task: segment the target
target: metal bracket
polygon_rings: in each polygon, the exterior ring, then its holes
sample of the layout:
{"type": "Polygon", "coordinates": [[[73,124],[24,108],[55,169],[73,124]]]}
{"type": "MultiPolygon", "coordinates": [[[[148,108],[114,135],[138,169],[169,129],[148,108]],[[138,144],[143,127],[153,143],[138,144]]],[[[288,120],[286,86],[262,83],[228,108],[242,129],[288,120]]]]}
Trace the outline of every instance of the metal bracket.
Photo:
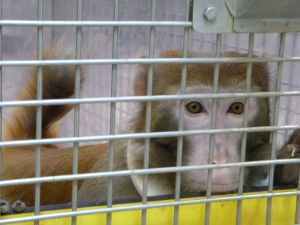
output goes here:
{"type": "Polygon", "coordinates": [[[226,8],[226,6],[222,0],[194,0],[193,9],[193,29],[198,32],[205,33],[217,33],[232,32],[233,26],[233,20],[231,16],[226,8]]]}
{"type": "Polygon", "coordinates": [[[195,31],[205,33],[247,32],[293,32],[300,31],[300,0],[194,0],[193,5],[193,27],[195,31]]]}

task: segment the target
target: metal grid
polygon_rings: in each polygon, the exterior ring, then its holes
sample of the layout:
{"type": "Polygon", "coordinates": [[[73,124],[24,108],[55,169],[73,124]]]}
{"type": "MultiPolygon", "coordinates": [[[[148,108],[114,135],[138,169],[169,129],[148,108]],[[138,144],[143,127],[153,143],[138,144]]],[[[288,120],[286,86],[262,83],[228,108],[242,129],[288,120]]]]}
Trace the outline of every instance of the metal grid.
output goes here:
{"type": "MultiPolygon", "coordinates": [[[[22,60],[14,59],[1,61],[0,79],[2,80],[2,67],[15,68],[19,66],[36,66],[40,68],[46,65],[58,64],[93,65],[106,65],[111,66],[111,87],[108,92],[111,97],[85,97],[84,93],[79,93],[80,81],[80,71],[78,66],[76,77],[76,93],[74,99],[66,100],[41,100],[42,88],[42,70],[38,69],[38,93],[37,100],[27,101],[2,101],[0,115],[5,107],[32,105],[38,106],[37,121],[37,132],[35,140],[25,140],[0,142],[0,147],[36,145],[36,177],[18,180],[0,181],[0,187],[23,184],[35,184],[35,216],[4,221],[0,221],[0,224],[34,220],[38,223],[40,219],[74,216],[71,223],[76,224],[76,215],[81,215],[93,213],[108,213],[107,224],[111,224],[111,212],[126,210],[143,209],[141,224],[146,224],[147,209],[164,206],[175,206],[174,217],[174,224],[178,224],[178,211],[180,205],[206,203],[206,209],[205,224],[209,224],[210,208],[210,203],[215,201],[238,200],[237,215],[237,224],[241,224],[241,208],[243,199],[268,197],[268,205],[267,224],[271,224],[271,218],[272,196],[300,195],[300,190],[281,193],[273,193],[273,186],[269,184],[268,193],[248,196],[242,196],[243,190],[243,168],[247,166],[271,165],[270,182],[273,178],[275,164],[291,163],[300,162],[300,159],[274,161],[276,146],[281,145],[291,130],[300,128],[298,117],[300,112],[297,108],[293,107],[298,101],[297,97],[300,93],[297,81],[293,80],[296,74],[300,59],[295,49],[299,48],[299,34],[249,34],[232,35],[228,34],[208,35],[191,34],[189,28],[193,25],[189,21],[189,1],[187,0],[182,8],[184,19],[177,21],[168,20],[164,21],[157,18],[156,11],[158,3],[154,0],[151,1],[149,22],[145,20],[133,21],[120,21],[120,1],[115,0],[113,8],[114,14],[113,19],[109,21],[84,21],[82,1],[77,0],[77,12],[76,20],[66,21],[43,20],[43,0],[37,0],[37,20],[12,20],[4,19],[0,21],[1,26],[8,29],[15,26],[22,27],[32,26],[37,29],[37,60],[22,60]],[[275,110],[272,116],[273,122],[270,127],[247,128],[247,109],[243,128],[237,129],[214,129],[214,116],[211,129],[206,130],[183,131],[183,118],[179,122],[179,131],[148,133],[150,129],[151,107],[151,101],[176,99],[205,98],[215,99],[233,97],[273,97],[275,110]],[[112,180],[109,186],[107,209],[77,211],[77,180],[101,177],[109,178],[137,174],[167,173],[165,172],[176,172],[176,181],[175,202],[155,204],[147,204],[147,175],[144,179],[142,205],[131,207],[124,207],[112,208],[112,180]],[[189,135],[202,134],[211,134],[210,149],[210,163],[212,159],[212,152],[215,133],[243,132],[243,152],[240,163],[229,163],[225,165],[215,165],[181,166],[182,150],[182,137],[189,135]],[[240,168],[240,174],[239,195],[219,198],[211,198],[211,173],[210,173],[207,191],[207,198],[203,200],[185,201],[180,201],[180,174],[185,171],[199,169],[197,170],[220,168],[236,167],[240,168]],[[65,137],[45,140],[41,139],[41,106],[50,104],[76,104],[73,128],[69,128],[75,132],[69,137],[65,137]],[[40,168],[40,145],[53,143],[73,143],[74,151],[73,174],[53,177],[41,177],[40,168]],[[73,47],[76,51],[76,60],[42,60],[44,27],[53,27],[76,27],[76,41],[73,47]],[[40,215],[40,183],[62,181],[64,180],[73,180],[72,205],[72,212],[47,215],[40,215]],[[113,171],[112,166],[113,160],[114,140],[136,138],[145,139],[146,147],[144,165],[144,169],[133,171],[113,171]],[[110,169],[106,172],[78,175],[78,143],[108,141],[110,145],[110,169]],[[181,94],[168,96],[152,96],[152,85],[153,63],[183,63],[181,94]],[[149,63],[147,95],[140,97],[117,93],[118,78],[120,67],[132,65],[149,63]],[[214,84],[214,94],[197,94],[185,95],[186,67],[187,63],[203,63],[205,62],[215,63],[214,84]],[[112,49],[111,57],[88,59],[82,56],[83,49],[82,42],[82,31],[88,27],[105,27],[112,28],[112,49]],[[233,94],[217,93],[218,85],[219,65],[225,62],[247,62],[247,93],[233,94]],[[148,168],[149,154],[149,139],[155,137],[167,137],[169,136],[178,137],[178,143],[176,167],[168,168],[148,168]],[[118,122],[125,117],[129,109],[116,105],[123,102],[138,102],[147,101],[147,112],[146,133],[138,134],[119,134],[116,129],[118,122]],[[119,50],[121,28],[141,27],[149,29],[148,52],[148,58],[130,57],[119,50]],[[85,135],[80,132],[81,124],[79,110],[84,106],[88,106],[96,103],[108,103],[107,115],[101,115],[108,122],[106,131],[101,130],[106,135],[85,135]],[[247,132],[272,131],[272,159],[256,162],[243,162],[245,158],[246,139],[247,132]],[[179,38],[182,42],[181,46],[185,57],[181,59],[170,59],[156,58],[156,43],[161,40],[161,35],[158,39],[156,34],[161,32],[172,33],[168,28],[183,28],[183,33],[179,38]],[[269,93],[248,93],[251,76],[251,62],[270,62],[273,69],[273,87],[269,93]],[[188,49],[198,44],[202,43],[199,50],[203,52],[215,52],[215,58],[186,58],[188,49]],[[220,51],[231,49],[248,52],[248,57],[240,58],[220,58],[220,51]],[[262,47],[272,35],[274,41],[270,49],[262,47]],[[289,35],[293,43],[288,51],[285,46],[289,35]],[[258,58],[252,58],[253,53],[265,54],[258,58]],[[255,46],[255,40],[262,41],[261,45],[255,46]],[[284,68],[285,63],[290,63],[292,67],[284,68]],[[239,42],[244,42],[240,46],[239,42]],[[274,46],[278,50],[273,50],[274,46]]],[[[129,75],[122,80],[125,87],[131,80],[129,75]]],[[[183,104],[181,103],[181,119],[183,114],[183,104]]],[[[3,32],[1,28],[0,35],[1,44],[3,32]]],[[[215,116],[216,106],[215,102],[213,111],[215,116]]],[[[175,34],[179,34],[176,29],[175,34]]]]}

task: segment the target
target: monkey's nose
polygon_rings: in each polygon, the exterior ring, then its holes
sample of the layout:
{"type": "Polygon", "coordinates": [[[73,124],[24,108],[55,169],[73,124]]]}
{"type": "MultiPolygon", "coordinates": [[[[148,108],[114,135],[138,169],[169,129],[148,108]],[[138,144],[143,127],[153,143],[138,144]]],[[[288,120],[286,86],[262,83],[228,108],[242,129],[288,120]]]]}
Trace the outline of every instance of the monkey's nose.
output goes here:
{"type": "Polygon", "coordinates": [[[213,159],[212,164],[225,164],[226,162],[226,160],[224,159],[213,159]]]}
{"type": "Polygon", "coordinates": [[[213,164],[224,164],[228,161],[227,160],[225,152],[219,149],[218,150],[216,149],[215,148],[214,157],[212,161],[213,164]]]}

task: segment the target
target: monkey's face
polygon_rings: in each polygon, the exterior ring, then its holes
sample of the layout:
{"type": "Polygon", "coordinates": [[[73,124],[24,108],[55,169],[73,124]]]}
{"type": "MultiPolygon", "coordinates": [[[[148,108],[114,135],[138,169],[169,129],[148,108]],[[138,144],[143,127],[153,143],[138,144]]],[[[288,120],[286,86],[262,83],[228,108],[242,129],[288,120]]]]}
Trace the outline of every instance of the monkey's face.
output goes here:
{"type": "MultiPolygon", "coordinates": [[[[247,126],[269,126],[269,107],[267,98],[257,99],[250,97],[246,103],[244,98],[235,97],[231,98],[217,98],[214,104],[210,94],[214,93],[213,89],[215,68],[213,64],[199,63],[188,64],[185,69],[182,64],[167,64],[155,64],[153,70],[152,95],[181,95],[183,70],[186,75],[185,85],[187,94],[206,94],[206,98],[185,100],[184,104],[185,108],[183,118],[181,116],[182,100],[154,101],[151,106],[151,132],[178,131],[179,119],[183,119],[183,130],[209,130],[213,128],[220,129],[220,133],[213,135],[212,142],[209,134],[185,136],[183,140],[182,162],[183,166],[205,165],[209,163],[222,164],[240,162],[241,152],[242,133],[237,131],[221,133],[222,129],[243,128],[244,112],[247,107],[247,126]]],[[[223,63],[219,65],[218,93],[242,93],[246,91],[247,72],[248,63],[223,63]]],[[[176,166],[177,139],[173,137],[168,138],[160,137],[151,139],[149,167],[165,167],[176,166]]],[[[217,192],[231,191],[238,188],[239,168],[224,168],[212,170],[212,191],[217,192]]],[[[208,170],[201,169],[182,173],[182,189],[186,192],[197,192],[207,190],[208,170]]],[[[267,64],[261,63],[252,63],[250,92],[268,92],[268,73],[267,64]]],[[[144,67],[135,80],[135,95],[147,95],[147,89],[148,67],[144,67]]],[[[128,158],[135,158],[130,164],[139,165],[131,168],[142,168],[144,157],[144,142],[139,142],[143,148],[139,149],[140,155],[129,148],[128,158]]],[[[247,147],[254,147],[258,143],[268,142],[269,134],[264,132],[257,135],[247,135],[247,147]]],[[[145,103],[140,111],[140,119],[134,123],[134,127],[137,132],[145,132],[147,104],[145,103]]],[[[167,52],[161,55],[162,58],[182,58],[182,53],[176,50],[167,52]]],[[[248,55],[230,52],[222,55],[233,57],[244,57],[248,55]]],[[[174,186],[174,178],[168,174],[162,179],[168,181],[174,186]]],[[[203,57],[198,54],[189,54],[190,57],[203,57]]],[[[162,180],[160,173],[156,180],[162,180]]],[[[249,155],[247,150],[246,158],[248,161],[249,155]]]]}
{"type": "MultiPolygon", "coordinates": [[[[239,128],[243,127],[244,114],[245,110],[245,99],[241,98],[224,98],[220,99],[216,99],[215,113],[213,113],[213,99],[191,99],[184,102],[185,107],[184,118],[184,130],[209,130],[213,127],[216,129],[239,128]]],[[[208,164],[210,155],[212,164],[218,164],[235,163],[240,161],[242,132],[230,132],[228,133],[215,134],[211,139],[210,135],[204,135],[188,136],[184,138],[183,159],[183,165],[203,165],[208,164]]],[[[232,191],[238,187],[239,177],[239,168],[223,168],[212,170],[212,192],[232,191]]],[[[182,174],[183,182],[183,189],[186,191],[202,191],[207,189],[207,180],[208,170],[196,170],[194,171],[186,172],[182,174]]],[[[248,117],[249,121],[253,120],[257,113],[256,100],[250,97],[248,107],[248,117]]],[[[195,93],[211,93],[212,89],[208,87],[189,87],[186,92],[195,93]]],[[[237,90],[220,89],[220,92],[232,92],[237,90]]],[[[178,110],[174,111],[177,119],[179,119],[179,115],[178,110]]]]}

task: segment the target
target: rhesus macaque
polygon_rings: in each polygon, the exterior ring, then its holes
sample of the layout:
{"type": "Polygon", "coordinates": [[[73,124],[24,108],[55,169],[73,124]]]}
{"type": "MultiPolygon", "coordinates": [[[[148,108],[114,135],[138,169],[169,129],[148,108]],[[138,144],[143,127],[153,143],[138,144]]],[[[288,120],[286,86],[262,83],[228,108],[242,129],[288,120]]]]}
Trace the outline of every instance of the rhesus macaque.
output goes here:
{"type": "MultiPolygon", "coordinates": [[[[153,95],[167,95],[180,93],[182,64],[160,64],[154,66],[153,95]]],[[[212,99],[191,99],[185,101],[184,124],[184,130],[193,130],[210,129],[212,113],[212,99]]],[[[178,130],[180,100],[174,101],[155,101],[152,105],[151,131],[157,132],[178,130]]],[[[239,98],[217,99],[216,129],[229,128],[239,128],[243,126],[244,105],[245,99],[239,98]]],[[[240,162],[241,142],[242,133],[215,134],[213,163],[218,164],[240,162]]],[[[214,64],[189,64],[187,68],[187,84],[186,93],[190,94],[201,93],[213,93],[214,64]]],[[[176,166],[177,137],[153,138],[150,143],[150,168],[176,166]]],[[[228,64],[220,65],[219,93],[246,92],[246,74],[247,64],[243,63],[228,64]]],[[[183,160],[182,165],[201,165],[208,164],[209,145],[210,135],[196,135],[184,137],[183,150],[183,160]]],[[[121,163],[120,158],[115,159],[115,170],[134,169],[143,169],[145,141],[141,139],[129,140],[126,149],[117,150],[115,155],[123,157],[121,163]]],[[[247,155],[246,160],[270,159],[269,133],[247,134],[247,155]]],[[[235,190],[238,186],[239,168],[225,168],[213,171],[212,182],[212,192],[223,192],[235,190]]],[[[269,126],[269,106],[267,98],[249,98],[248,126],[269,126]]],[[[170,194],[174,193],[175,173],[165,174],[149,175],[148,196],[170,194]]],[[[181,189],[184,193],[205,191],[207,187],[207,170],[196,170],[182,173],[181,189]]],[[[81,201],[90,201],[103,198],[106,194],[106,179],[85,180],[79,192],[81,201]],[[99,191],[91,191],[96,187],[99,191]]],[[[268,74],[267,65],[263,63],[254,63],[252,67],[251,91],[255,92],[268,91],[268,74]]],[[[119,178],[114,179],[115,183],[112,195],[119,197],[123,195],[122,191],[123,187],[133,183],[137,192],[141,195],[143,188],[143,176],[135,176],[130,179],[124,177],[121,186],[119,178]]],[[[147,85],[147,66],[144,66],[136,78],[134,90],[136,95],[146,95],[147,85]]],[[[144,102],[139,113],[134,119],[133,132],[145,132],[145,124],[146,106],[144,102]]],[[[161,57],[182,57],[178,51],[169,51],[162,54],[161,57]]],[[[100,171],[105,170],[106,163],[98,161],[92,171],[100,171]]],[[[227,53],[223,56],[246,56],[236,53],[227,53]]],[[[259,176],[265,178],[268,170],[264,169],[259,176]]],[[[245,182],[252,179],[251,172],[245,182]]],[[[200,55],[189,55],[194,58],[200,55]]],[[[136,193],[132,193],[131,197],[135,197],[136,193]]],[[[256,172],[254,168],[250,168],[256,172]]]]}
{"type": "MultiPolygon", "coordinates": [[[[34,177],[34,158],[35,146],[21,148],[19,147],[3,149],[3,174],[2,179],[13,179],[29,177],[34,177]]],[[[74,91],[74,67],[64,66],[44,67],[44,98],[67,98],[72,96],[74,91]]],[[[114,170],[142,169],[144,160],[145,141],[141,139],[134,139],[127,141],[114,141],[114,170]]],[[[213,99],[184,99],[184,130],[198,130],[211,128],[211,123],[213,99]]],[[[153,101],[152,106],[151,132],[178,131],[180,100],[170,100],[168,101],[153,101]]],[[[72,173],[73,148],[60,148],[56,146],[42,146],[42,176],[72,173]]],[[[245,98],[221,98],[216,100],[216,128],[243,128],[243,119],[245,107],[245,98]]],[[[168,95],[180,93],[182,64],[158,64],[154,66],[153,95],[168,95]]],[[[214,134],[213,155],[212,164],[236,163],[240,161],[242,133],[214,134]]],[[[11,121],[7,125],[5,131],[6,140],[12,140],[34,138],[35,130],[35,107],[20,107],[15,110],[11,121]]],[[[189,94],[202,93],[213,93],[214,64],[196,63],[187,65],[187,86],[185,91],[189,94]]],[[[172,136],[167,138],[151,138],[150,143],[150,168],[176,166],[177,138],[172,136]]],[[[219,93],[245,92],[247,63],[225,63],[220,65],[219,93]]],[[[196,135],[183,137],[183,151],[182,166],[208,164],[210,135],[196,135]]],[[[80,146],[79,173],[107,171],[108,165],[108,145],[104,144],[80,146]]],[[[139,198],[143,188],[143,175],[113,177],[113,198],[139,198]]],[[[270,159],[269,132],[257,133],[247,133],[246,161],[270,159]]],[[[79,181],[79,202],[104,200],[107,196],[107,178],[99,178],[79,181]]],[[[212,192],[224,192],[236,190],[239,182],[239,168],[213,169],[212,176],[212,192]]],[[[41,186],[42,193],[41,200],[42,204],[63,203],[71,201],[71,182],[61,182],[59,183],[46,183],[41,186]]],[[[269,103],[266,97],[256,98],[250,97],[248,103],[248,127],[269,126],[269,103]]],[[[174,172],[166,174],[156,174],[148,176],[149,185],[148,196],[174,194],[175,178],[174,172]]],[[[182,193],[206,191],[207,187],[207,170],[195,170],[182,173],[181,187],[182,193]]],[[[45,106],[43,110],[43,138],[56,136],[51,131],[52,126],[62,118],[73,107],[69,106],[45,106]]],[[[267,92],[269,75],[266,63],[252,63],[252,69],[251,92],[267,92]]],[[[32,206],[34,200],[34,185],[4,187],[2,191],[3,196],[11,201],[19,199],[32,206]]],[[[141,66],[141,71],[137,74],[134,86],[135,95],[145,95],[147,87],[147,66],[141,66]]],[[[140,110],[134,118],[132,127],[128,130],[135,132],[145,132],[146,103],[140,103],[140,110]]],[[[250,185],[254,180],[264,179],[267,175],[267,167],[247,168],[245,183],[250,185]]],[[[21,95],[21,99],[35,99],[35,80],[33,77],[21,95]]],[[[182,57],[178,51],[167,51],[160,57],[182,57]]],[[[231,52],[222,56],[243,57],[243,54],[231,52]]],[[[280,172],[279,182],[286,182],[283,178],[284,174],[280,172]]],[[[190,57],[201,57],[201,55],[190,54],[190,57]]]]}

